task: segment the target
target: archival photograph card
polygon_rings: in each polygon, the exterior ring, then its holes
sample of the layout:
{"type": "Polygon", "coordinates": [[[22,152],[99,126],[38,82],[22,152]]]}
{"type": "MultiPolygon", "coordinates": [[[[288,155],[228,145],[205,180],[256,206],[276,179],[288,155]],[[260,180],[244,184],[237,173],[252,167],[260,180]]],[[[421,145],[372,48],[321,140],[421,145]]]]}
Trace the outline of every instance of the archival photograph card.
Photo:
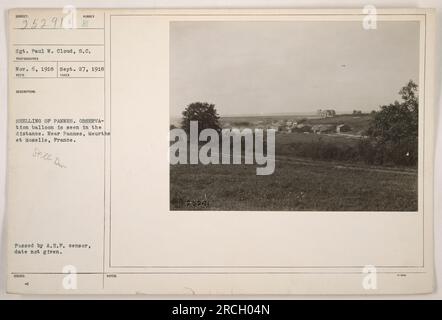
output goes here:
{"type": "Polygon", "coordinates": [[[52,9],[13,9],[9,11],[9,59],[7,213],[8,221],[8,292],[23,294],[145,293],[154,294],[415,294],[433,292],[434,41],[435,17],[432,9],[382,9],[369,6],[363,9],[228,9],[82,9],[71,7],[52,9]]]}

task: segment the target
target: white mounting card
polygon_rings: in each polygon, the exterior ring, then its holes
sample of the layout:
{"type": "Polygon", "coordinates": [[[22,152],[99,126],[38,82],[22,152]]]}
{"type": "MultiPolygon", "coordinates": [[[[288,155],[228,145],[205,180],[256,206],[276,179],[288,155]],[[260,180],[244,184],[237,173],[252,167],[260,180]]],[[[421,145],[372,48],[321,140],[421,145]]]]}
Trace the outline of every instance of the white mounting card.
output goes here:
{"type": "Polygon", "coordinates": [[[127,293],[168,294],[405,294],[433,292],[433,253],[434,71],[435,13],[430,9],[258,9],[83,9],[68,7],[55,9],[13,9],[9,11],[9,71],[7,208],[8,222],[8,293],[127,293]]]}

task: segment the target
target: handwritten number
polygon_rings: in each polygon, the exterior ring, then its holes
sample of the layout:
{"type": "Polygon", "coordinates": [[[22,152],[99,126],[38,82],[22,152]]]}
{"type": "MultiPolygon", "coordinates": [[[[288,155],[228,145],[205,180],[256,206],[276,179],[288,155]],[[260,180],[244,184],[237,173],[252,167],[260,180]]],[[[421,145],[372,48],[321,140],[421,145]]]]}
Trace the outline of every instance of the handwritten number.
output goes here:
{"type": "Polygon", "coordinates": [[[53,27],[56,28],[57,27],[57,23],[58,21],[57,17],[53,17],[52,19],[53,27]]]}

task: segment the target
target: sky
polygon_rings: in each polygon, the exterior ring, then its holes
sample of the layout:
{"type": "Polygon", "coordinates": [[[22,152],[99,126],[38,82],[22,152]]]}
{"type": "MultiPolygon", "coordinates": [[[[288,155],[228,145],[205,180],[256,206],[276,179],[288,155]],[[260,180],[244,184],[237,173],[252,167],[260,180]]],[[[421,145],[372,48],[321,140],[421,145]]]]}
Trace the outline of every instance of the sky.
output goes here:
{"type": "Polygon", "coordinates": [[[410,79],[418,83],[419,67],[419,22],[378,21],[375,30],[364,30],[361,22],[288,21],[284,22],[264,21],[194,21],[170,23],[170,116],[179,116],[188,104],[198,101],[213,103],[221,116],[312,113],[319,109],[334,109],[339,113],[361,110],[367,112],[400,99],[398,92],[410,79]]]}

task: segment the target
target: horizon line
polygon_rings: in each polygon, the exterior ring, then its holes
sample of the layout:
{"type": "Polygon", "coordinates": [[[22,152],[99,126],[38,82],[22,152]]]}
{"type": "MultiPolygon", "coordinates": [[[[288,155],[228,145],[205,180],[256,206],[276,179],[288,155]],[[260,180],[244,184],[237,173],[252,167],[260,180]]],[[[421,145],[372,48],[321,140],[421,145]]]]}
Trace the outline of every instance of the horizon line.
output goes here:
{"type": "MultiPolygon", "coordinates": [[[[278,116],[292,116],[313,115],[317,115],[317,114],[316,110],[315,112],[310,112],[288,113],[280,113],[258,114],[226,114],[224,115],[220,114],[219,116],[220,118],[237,117],[257,117],[278,116]]],[[[336,115],[351,115],[353,114],[353,110],[349,111],[344,111],[340,112],[336,111],[336,115]]],[[[376,110],[372,109],[374,110],[366,111],[359,110],[357,111],[362,111],[362,114],[367,114],[371,112],[376,110]]],[[[181,115],[171,115],[168,117],[180,118],[183,116],[181,115]]],[[[326,110],[330,110],[328,109],[323,109],[326,110]]],[[[334,109],[329,109],[332,110],[334,109]]]]}

